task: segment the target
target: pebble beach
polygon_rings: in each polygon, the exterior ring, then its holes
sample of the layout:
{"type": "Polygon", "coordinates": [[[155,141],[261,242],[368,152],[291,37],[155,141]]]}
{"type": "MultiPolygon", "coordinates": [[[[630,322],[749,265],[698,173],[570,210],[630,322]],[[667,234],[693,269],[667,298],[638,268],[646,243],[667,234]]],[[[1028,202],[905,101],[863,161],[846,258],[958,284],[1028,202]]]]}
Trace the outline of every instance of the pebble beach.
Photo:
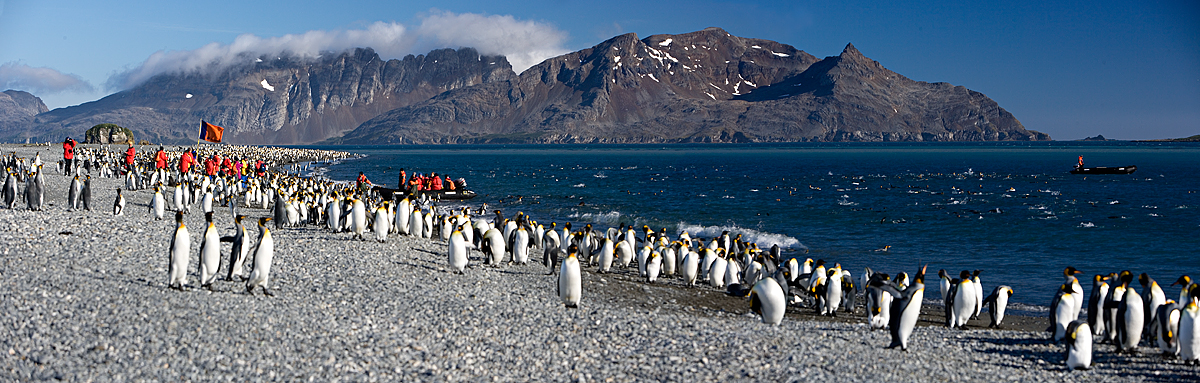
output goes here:
{"type": "MultiPolygon", "coordinates": [[[[527,265],[483,266],[479,251],[472,251],[465,274],[449,272],[443,240],[391,235],[385,244],[311,226],[273,230],[275,252],[271,284],[274,297],[246,293],[244,282],[219,280],[211,291],[197,287],[196,256],[205,217],[197,212],[185,216],[193,243],[188,289],[167,289],[168,246],[175,222],[169,218],[157,222],[147,210],[153,190],[124,191],[127,207],[123,217],[110,213],[120,179],[92,177],[94,211],[69,211],[65,208],[69,178],[57,172],[52,163],[62,158],[61,146],[0,145],[0,153],[28,158],[39,152],[45,162],[47,211],[0,208],[0,380],[135,381],[673,381],[1020,381],[1200,381],[1200,368],[1162,357],[1145,341],[1136,355],[1115,354],[1111,345],[1097,343],[1092,370],[1070,372],[1064,365],[1064,347],[1048,340],[1046,318],[1009,317],[1006,330],[986,329],[987,316],[963,330],[945,329],[931,304],[911,338],[908,351],[884,348],[891,339],[886,331],[871,331],[859,311],[834,318],[813,316],[812,309],[792,307],[780,325],[763,324],[750,310],[750,302],[707,286],[686,286],[677,278],[647,284],[630,268],[603,275],[585,267],[581,308],[565,309],[555,292],[557,275],[536,261],[527,265]]],[[[214,223],[224,236],[232,234],[234,224],[227,208],[218,208],[214,223]]],[[[937,295],[936,274],[927,276],[926,301],[937,295]]],[[[239,212],[253,218],[269,216],[268,210],[242,208],[239,212]]]]}

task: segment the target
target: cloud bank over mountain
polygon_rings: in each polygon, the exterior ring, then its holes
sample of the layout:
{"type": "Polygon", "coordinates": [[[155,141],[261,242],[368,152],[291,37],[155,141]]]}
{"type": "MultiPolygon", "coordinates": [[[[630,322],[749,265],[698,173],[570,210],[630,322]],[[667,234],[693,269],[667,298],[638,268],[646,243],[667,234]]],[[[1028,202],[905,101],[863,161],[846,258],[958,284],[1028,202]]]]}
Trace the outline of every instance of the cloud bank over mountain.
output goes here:
{"type": "Polygon", "coordinates": [[[408,54],[418,54],[438,48],[474,47],[483,55],[505,55],[518,73],[548,58],[568,52],[563,46],[568,35],[549,23],[517,19],[509,15],[458,14],[435,10],[422,18],[419,26],[413,28],[394,22],[375,22],[363,29],[339,30],[314,30],[299,34],[289,34],[277,37],[263,37],[250,34],[240,35],[230,44],[211,43],[197,49],[184,51],[157,51],[137,66],[116,74],[108,79],[106,87],[112,90],[128,89],[162,73],[209,72],[224,70],[233,64],[262,57],[280,56],[285,54],[304,57],[317,57],[323,52],[338,52],[357,47],[372,47],[383,59],[400,58],[408,54]]]}
{"type": "Polygon", "coordinates": [[[46,67],[34,67],[16,62],[0,63],[0,90],[9,89],[20,90],[40,94],[51,94],[65,92],[90,92],[95,89],[92,85],[77,75],[65,73],[46,67]]]}

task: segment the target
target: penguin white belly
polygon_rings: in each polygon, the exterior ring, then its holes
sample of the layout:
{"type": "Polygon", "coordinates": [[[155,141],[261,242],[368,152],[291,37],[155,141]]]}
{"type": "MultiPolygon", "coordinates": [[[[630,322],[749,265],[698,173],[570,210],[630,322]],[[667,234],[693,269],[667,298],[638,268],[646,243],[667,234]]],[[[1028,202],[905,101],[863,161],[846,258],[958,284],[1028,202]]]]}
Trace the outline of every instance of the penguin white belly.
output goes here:
{"type": "Polygon", "coordinates": [[[703,258],[700,264],[700,277],[702,278],[709,279],[710,272],[713,264],[717,258],[716,253],[710,249],[705,249],[700,252],[702,252],[703,258]]]}
{"type": "Polygon", "coordinates": [[[907,342],[913,331],[918,319],[923,299],[923,288],[916,292],[907,305],[901,313],[901,318],[899,318],[898,329],[897,329],[902,349],[907,349],[907,342]]]}
{"type": "Polygon", "coordinates": [[[782,320],[786,311],[786,297],[781,287],[774,278],[764,278],[754,285],[751,292],[753,301],[752,304],[757,306],[760,313],[762,322],[767,324],[778,325],[782,320]]]}
{"type": "Polygon", "coordinates": [[[423,213],[418,210],[414,210],[410,217],[409,228],[410,233],[414,236],[419,237],[423,236],[424,229],[423,226],[424,222],[423,213]]]}
{"type": "Polygon", "coordinates": [[[965,325],[974,311],[975,305],[975,292],[974,283],[969,281],[959,283],[957,293],[954,299],[954,320],[953,327],[961,327],[965,325]]]}
{"type": "Polygon", "coordinates": [[[995,301],[994,308],[989,308],[989,310],[993,312],[995,324],[998,326],[1002,324],[1007,306],[1009,294],[998,294],[995,301]]]}
{"type": "Polygon", "coordinates": [[[411,225],[410,217],[412,214],[412,208],[407,199],[401,201],[395,220],[397,232],[400,234],[409,235],[410,233],[410,223],[411,225]]]}
{"type": "Polygon", "coordinates": [[[1084,297],[1082,292],[1084,291],[1081,286],[1078,282],[1078,280],[1074,280],[1073,285],[1073,289],[1076,293],[1072,294],[1073,300],[1073,312],[1071,313],[1072,321],[1078,319],[1079,314],[1082,310],[1084,297]]]}
{"type": "Polygon", "coordinates": [[[649,283],[652,283],[656,281],[659,275],[660,271],[662,267],[662,257],[656,254],[653,254],[647,264],[647,274],[646,278],[649,283]]]}
{"type": "Polygon", "coordinates": [[[1055,317],[1053,341],[1062,341],[1066,335],[1067,328],[1072,321],[1071,313],[1077,311],[1073,309],[1074,301],[1073,294],[1063,294],[1060,299],[1055,309],[1055,317]]]}
{"type": "Polygon", "coordinates": [[[667,276],[671,276],[675,275],[676,271],[677,261],[677,255],[676,251],[672,248],[668,247],[662,254],[663,259],[662,260],[662,273],[667,276]]]}
{"type": "Polygon", "coordinates": [[[693,252],[689,252],[684,256],[684,260],[682,269],[682,273],[685,280],[689,285],[694,285],[699,273],[698,253],[693,252]]]}
{"type": "Polygon", "coordinates": [[[842,299],[843,292],[842,289],[841,277],[840,273],[828,278],[828,286],[826,292],[826,310],[825,315],[833,315],[840,306],[842,299]]]}
{"type": "Polygon", "coordinates": [[[603,273],[609,272],[614,261],[614,244],[612,240],[606,238],[600,250],[599,259],[599,271],[603,273]]]}
{"type": "MultiPolygon", "coordinates": [[[[616,264],[624,268],[629,266],[634,257],[632,248],[627,241],[621,241],[616,243],[616,264]]],[[[554,234],[552,232],[548,234],[554,234]]]]}
{"type": "Polygon", "coordinates": [[[529,258],[529,232],[523,229],[516,230],[516,236],[513,249],[512,249],[514,260],[513,258],[514,263],[518,263],[522,265],[528,264],[529,258]]]}
{"type": "Polygon", "coordinates": [[[1200,307],[1195,302],[1191,302],[1180,311],[1180,316],[1178,336],[1179,352],[1180,358],[1186,363],[1191,363],[1200,362],[1200,307]]]}
{"type": "Polygon", "coordinates": [[[374,223],[374,231],[377,242],[385,242],[390,229],[390,222],[387,218],[388,214],[386,208],[379,208],[376,213],[376,217],[374,223]]]}
{"type": "Polygon", "coordinates": [[[1068,345],[1067,358],[1066,364],[1069,369],[1089,369],[1092,363],[1092,349],[1093,339],[1090,327],[1087,323],[1081,323],[1076,331],[1076,338],[1074,343],[1068,345]]]}
{"type": "Polygon", "coordinates": [[[1121,344],[1119,348],[1125,350],[1135,350],[1141,338],[1145,323],[1144,303],[1140,295],[1134,289],[1128,288],[1123,303],[1126,308],[1124,312],[1124,326],[1123,331],[1124,337],[1120,340],[1121,344]]]}
{"type": "Polygon", "coordinates": [[[566,307],[577,307],[581,299],[581,282],[580,265],[578,260],[573,254],[564,259],[560,268],[560,273],[558,283],[558,293],[560,298],[566,307]]]}
{"type": "Polygon", "coordinates": [[[452,268],[459,273],[463,273],[468,262],[467,243],[461,232],[456,231],[450,235],[448,254],[449,252],[449,263],[452,268]]]}
{"type": "MultiPolygon", "coordinates": [[[[971,317],[972,319],[977,318],[981,311],[983,306],[983,301],[984,297],[981,283],[978,277],[974,277],[972,284],[974,288],[974,295],[973,312],[971,317]]],[[[1076,306],[1074,307],[1079,307],[1080,302],[1076,302],[1076,306]]],[[[1081,288],[1075,291],[1083,291],[1081,288]]],[[[1076,314],[1079,313],[1077,309],[1076,314]]],[[[1080,293],[1080,297],[1082,296],[1080,293]]]]}
{"type": "Polygon", "coordinates": [[[741,272],[740,268],[736,262],[732,261],[726,261],[726,266],[725,275],[723,279],[726,285],[739,284],[743,282],[741,279],[741,272]]]}
{"type": "Polygon", "coordinates": [[[723,288],[725,285],[724,277],[727,266],[727,262],[724,258],[716,257],[710,270],[709,279],[710,286],[718,288],[723,288]]]}
{"type": "Polygon", "coordinates": [[[1166,316],[1166,326],[1160,326],[1155,337],[1157,344],[1164,355],[1178,355],[1180,351],[1179,342],[1177,338],[1179,327],[1180,317],[1182,310],[1165,308],[1159,311],[1159,315],[1166,316]]]}
{"type": "Polygon", "coordinates": [[[441,220],[441,229],[439,232],[439,236],[442,241],[449,241],[453,231],[454,227],[449,218],[446,217],[441,220]]]}
{"type": "Polygon", "coordinates": [[[202,200],[202,212],[208,213],[213,211],[213,201],[214,197],[211,192],[206,192],[202,200]]]}
{"type": "Polygon", "coordinates": [[[489,254],[484,255],[490,257],[490,264],[493,266],[497,266],[502,262],[505,251],[505,242],[499,230],[493,228],[487,230],[484,235],[483,241],[485,241],[488,248],[489,254]]]}
{"type": "Polygon", "coordinates": [[[187,266],[190,256],[190,236],[186,227],[182,225],[176,229],[173,246],[170,255],[169,286],[174,286],[181,287],[187,284],[187,266]]]}
{"type": "Polygon", "coordinates": [[[352,223],[352,232],[359,238],[366,238],[364,237],[366,226],[366,214],[365,207],[361,201],[356,200],[353,204],[351,217],[352,223]]]}
{"type": "Polygon", "coordinates": [[[236,276],[241,277],[244,272],[244,264],[246,257],[252,247],[251,239],[249,235],[246,234],[244,228],[241,234],[241,244],[239,252],[236,256],[235,260],[231,266],[231,276],[236,276]]]}
{"type": "Polygon", "coordinates": [[[639,276],[645,277],[646,272],[646,264],[652,252],[651,246],[644,246],[641,250],[637,255],[638,270],[639,276]]]}
{"type": "Polygon", "coordinates": [[[270,231],[264,228],[264,235],[255,253],[254,262],[254,267],[247,285],[249,290],[260,286],[264,288],[268,288],[270,270],[273,260],[273,240],[271,236],[270,231]]]}
{"type": "Polygon", "coordinates": [[[201,252],[201,285],[209,285],[216,280],[220,261],[220,237],[215,227],[210,224],[205,233],[203,249],[201,252]]]}
{"type": "Polygon", "coordinates": [[[153,199],[152,206],[155,218],[159,220],[163,219],[165,214],[165,199],[160,192],[156,192],[153,199]]]}

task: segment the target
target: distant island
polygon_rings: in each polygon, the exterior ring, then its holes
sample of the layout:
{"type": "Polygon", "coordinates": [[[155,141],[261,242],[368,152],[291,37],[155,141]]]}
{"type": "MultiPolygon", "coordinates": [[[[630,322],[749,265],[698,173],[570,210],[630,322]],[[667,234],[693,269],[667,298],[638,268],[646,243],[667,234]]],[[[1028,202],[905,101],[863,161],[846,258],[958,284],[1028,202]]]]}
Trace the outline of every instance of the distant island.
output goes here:
{"type": "Polygon", "coordinates": [[[1133,142],[1200,142],[1200,135],[1193,135],[1193,136],[1182,138],[1166,139],[1144,140],[1136,140],[1133,142]]]}
{"type": "Polygon", "coordinates": [[[1098,135],[1094,137],[1087,137],[1077,141],[1120,141],[1118,140],[1105,138],[1103,135],[1098,135]]]}

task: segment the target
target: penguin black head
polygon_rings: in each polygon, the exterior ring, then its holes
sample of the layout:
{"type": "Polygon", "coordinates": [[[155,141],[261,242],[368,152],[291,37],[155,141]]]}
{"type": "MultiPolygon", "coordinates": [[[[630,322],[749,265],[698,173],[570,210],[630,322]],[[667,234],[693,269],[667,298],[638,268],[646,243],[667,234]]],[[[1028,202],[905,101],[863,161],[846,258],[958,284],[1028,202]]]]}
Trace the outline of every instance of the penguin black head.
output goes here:
{"type": "Polygon", "coordinates": [[[206,212],[205,215],[206,220],[208,223],[212,223],[213,221],[213,212],[206,212]]]}
{"type": "Polygon", "coordinates": [[[1147,273],[1141,273],[1138,278],[1139,283],[1144,287],[1148,287],[1151,282],[1151,280],[1147,273]]]}
{"type": "Polygon", "coordinates": [[[915,279],[916,283],[923,284],[924,282],[924,278],[926,273],[927,265],[924,265],[920,270],[915,279]]]}
{"type": "Polygon", "coordinates": [[[815,264],[815,267],[820,267],[824,265],[825,263],[826,262],[822,259],[818,259],[815,264]]]}
{"type": "Polygon", "coordinates": [[[1191,284],[1191,280],[1189,276],[1188,275],[1184,275],[1180,277],[1170,286],[1180,285],[1185,286],[1185,287],[1190,285],[1191,284]]]}
{"type": "Polygon", "coordinates": [[[976,269],[977,270],[973,270],[972,275],[973,278],[977,278],[980,274],[982,270],[976,269]]]}
{"type": "Polygon", "coordinates": [[[1069,266],[1064,269],[1064,276],[1070,277],[1071,276],[1082,273],[1082,272],[1076,269],[1072,266],[1069,266]]]}
{"type": "Polygon", "coordinates": [[[181,212],[176,212],[175,219],[178,224],[182,224],[183,220],[183,213],[181,212]]]}
{"type": "Polygon", "coordinates": [[[1097,282],[1102,282],[1105,278],[1105,276],[1098,274],[1097,274],[1093,277],[1093,281],[1099,283],[1097,282]]]}
{"type": "Polygon", "coordinates": [[[962,280],[968,280],[972,277],[970,271],[966,270],[962,270],[959,275],[959,279],[962,280]]]}
{"type": "Polygon", "coordinates": [[[244,215],[237,215],[235,218],[235,222],[237,223],[241,223],[242,221],[246,216],[244,215]]]}
{"type": "Polygon", "coordinates": [[[578,253],[579,249],[577,245],[573,244],[568,247],[568,255],[573,256],[578,253]]]}
{"type": "Polygon", "coordinates": [[[1189,295],[1191,299],[1195,299],[1200,298],[1200,284],[1191,285],[1191,286],[1189,290],[1189,295]]]}
{"type": "Polygon", "coordinates": [[[1067,283],[1060,285],[1060,293],[1067,294],[1075,293],[1076,292],[1074,289],[1073,284],[1067,283]]]}
{"type": "Polygon", "coordinates": [[[268,221],[272,220],[272,218],[270,217],[261,217],[259,220],[259,226],[261,226],[265,227],[268,221]]]}
{"type": "Polygon", "coordinates": [[[947,271],[944,269],[939,269],[938,273],[939,277],[945,279],[945,278],[949,278],[948,275],[947,271]]]}
{"type": "Polygon", "coordinates": [[[1121,280],[1123,286],[1126,286],[1133,281],[1133,275],[1131,271],[1125,270],[1120,273],[1120,282],[1121,280]]]}

